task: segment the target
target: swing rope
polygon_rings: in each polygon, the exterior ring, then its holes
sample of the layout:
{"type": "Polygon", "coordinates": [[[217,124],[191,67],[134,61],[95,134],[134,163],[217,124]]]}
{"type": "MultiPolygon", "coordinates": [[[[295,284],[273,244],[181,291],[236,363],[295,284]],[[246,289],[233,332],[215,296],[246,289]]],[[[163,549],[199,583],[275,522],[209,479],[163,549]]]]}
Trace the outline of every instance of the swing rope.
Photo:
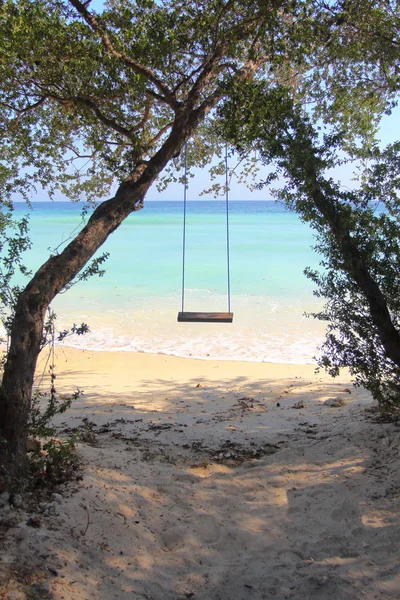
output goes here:
{"type": "Polygon", "coordinates": [[[232,312],[231,311],[231,303],[230,280],[230,249],[229,226],[229,184],[228,163],[228,159],[227,144],[225,147],[225,187],[226,209],[226,244],[227,266],[227,287],[228,309],[228,313],[232,312]]]}
{"type": "Polygon", "coordinates": [[[186,236],[187,214],[187,199],[188,177],[187,154],[187,145],[186,143],[184,154],[184,183],[183,206],[183,228],[182,251],[182,274],[181,311],[178,315],[178,321],[183,322],[232,322],[233,317],[233,313],[230,312],[231,308],[230,291],[230,260],[229,219],[229,190],[228,158],[227,145],[225,148],[225,194],[226,216],[226,244],[227,266],[227,289],[228,309],[228,313],[185,313],[184,309],[185,301],[185,280],[186,258],[186,236]]]}
{"type": "Polygon", "coordinates": [[[184,159],[184,182],[183,215],[183,231],[182,254],[182,294],[181,292],[182,300],[182,307],[181,309],[184,313],[185,288],[185,265],[186,243],[186,215],[187,193],[187,144],[185,144],[184,159]]]}

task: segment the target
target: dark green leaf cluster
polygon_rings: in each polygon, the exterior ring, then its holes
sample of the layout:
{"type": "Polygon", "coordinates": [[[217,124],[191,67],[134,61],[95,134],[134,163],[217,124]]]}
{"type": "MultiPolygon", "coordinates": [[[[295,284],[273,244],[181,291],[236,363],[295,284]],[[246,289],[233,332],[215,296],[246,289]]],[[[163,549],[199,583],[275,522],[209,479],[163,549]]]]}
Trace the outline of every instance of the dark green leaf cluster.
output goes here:
{"type": "Polygon", "coordinates": [[[43,327],[43,332],[41,344],[41,350],[47,346],[54,349],[55,342],[61,342],[72,335],[82,336],[90,331],[89,327],[86,323],[82,323],[79,325],[74,324],[68,329],[64,329],[60,331],[56,330],[55,324],[57,319],[56,313],[49,308],[47,313],[48,315],[43,327]]]}
{"type": "Polygon", "coordinates": [[[80,465],[76,450],[76,438],[72,437],[67,440],[63,441],[52,438],[45,443],[30,455],[27,466],[27,471],[24,478],[19,481],[19,491],[33,491],[43,489],[48,489],[67,482],[77,477],[80,465]]]}
{"type": "Polygon", "coordinates": [[[28,233],[28,224],[29,220],[27,216],[19,220],[13,219],[13,211],[4,207],[5,210],[0,211],[0,318],[8,337],[11,326],[16,301],[20,292],[20,287],[13,282],[14,276],[16,272],[25,277],[29,276],[31,273],[26,267],[23,262],[23,254],[31,248],[31,243],[28,233]]]}

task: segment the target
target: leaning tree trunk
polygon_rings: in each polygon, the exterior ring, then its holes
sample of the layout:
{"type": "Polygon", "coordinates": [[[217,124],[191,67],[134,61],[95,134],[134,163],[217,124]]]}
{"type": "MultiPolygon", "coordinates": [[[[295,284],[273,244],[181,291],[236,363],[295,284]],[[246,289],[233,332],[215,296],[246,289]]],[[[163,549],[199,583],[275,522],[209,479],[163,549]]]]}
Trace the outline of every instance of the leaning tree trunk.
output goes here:
{"type": "Polygon", "coordinates": [[[394,324],[385,298],[377,282],[373,277],[365,263],[365,260],[357,244],[351,236],[341,209],[329,200],[317,184],[313,192],[312,198],[315,205],[324,217],[328,224],[343,257],[343,268],[357,284],[364,295],[368,304],[371,318],[376,328],[387,357],[400,368],[400,333],[394,324]]]}
{"type": "Polygon", "coordinates": [[[49,258],[37,272],[18,298],[10,336],[10,345],[0,390],[0,463],[2,471],[10,477],[15,477],[23,466],[26,455],[27,424],[30,409],[33,383],[37,360],[40,350],[47,308],[55,297],[80,271],[109,236],[130,213],[141,208],[143,198],[151,182],[146,186],[122,184],[115,197],[103,203],[96,209],[85,227],[61,254],[49,258]]]}
{"type": "Polygon", "coordinates": [[[48,306],[59,292],[78,274],[108,237],[124,220],[128,215],[142,207],[145,195],[156,178],[170,160],[180,149],[207,111],[194,111],[179,123],[177,118],[168,138],[162,147],[149,162],[138,165],[132,177],[121,184],[115,197],[102,203],[94,212],[87,224],[72,242],[59,254],[48,259],[37,272],[19,297],[11,330],[10,346],[4,370],[0,394],[0,479],[17,477],[24,465],[26,457],[27,424],[31,405],[32,390],[37,360],[40,350],[44,322],[48,306]]]}
{"type": "MultiPolygon", "coordinates": [[[[371,318],[376,328],[387,357],[400,368],[400,334],[392,319],[387,302],[377,282],[369,270],[366,259],[359,246],[352,236],[348,226],[346,214],[340,205],[331,200],[336,196],[328,180],[321,186],[320,163],[311,140],[304,136],[304,132],[300,129],[287,145],[282,155],[287,173],[297,185],[300,185],[323,217],[334,237],[342,257],[342,267],[355,282],[367,301],[371,318]]],[[[307,216],[302,206],[298,204],[296,209],[302,216],[307,216]]]]}

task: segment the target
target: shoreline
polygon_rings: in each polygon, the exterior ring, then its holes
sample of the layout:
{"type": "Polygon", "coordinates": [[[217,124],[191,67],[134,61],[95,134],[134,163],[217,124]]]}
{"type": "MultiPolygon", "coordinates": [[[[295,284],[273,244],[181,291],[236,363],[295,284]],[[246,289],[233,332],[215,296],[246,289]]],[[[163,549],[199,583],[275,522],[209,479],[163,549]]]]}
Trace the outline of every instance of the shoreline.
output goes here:
{"type": "MultiPolygon", "coordinates": [[[[70,385],[71,376],[76,383],[81,376],[82,384],[89,385],[93,382],[98,388],[99,380],[95,378],[101,377],[101,382],[112,381],[115,387],[114,394],[125,388],[128,384],[133,387],[147,385],[151,376],[156,380],[177,381],[199,378],[204,378],[214,382],[220,379],[255,378],[262,380],[280,380],[292,378],[305,378],[316,384],[348,385],[352,385],[349,373],[345,370],[335,379],[323,372],[316,373],[317,364],[297,363],[299,364],[255,361],[184,357],[162,354],[117,350],[89,350],[58,346],[55,350],[55,371],[58,383],[70,385]]],[[[41,372],[48,358],[39,356],[37,371],[37,377],[41,372]]]]}
{"type": "MultiPolygon", "coordinates": [[[[81,302],[80,309],[74,308],[72,304],[55,306],[56,314],[64,315],[57,324],[62,329],[68,329],[72,323],[87,322],[91,330],[86,335],[66,340],[64,345],[81,350],[148,353],[189,358],[209,359],[209,354],[217,360],[227,360],[297,364],[302,363],[311,364],[325,338],[325,324],[315,319],[311,320],[303,316],[305,311],[319,311],[319,305],[307,301],[300,305],[281,299],[278,309],[275,301],[268,298],[237,298],[234,322],[228,326],[212,324],[201,325],[188,323],[177,323],[176,315],[179,302],[177,297],[173,299],[157,298],[146,306],[137,301],[133,307],[126,292],[114,290],[116,295],[109,296],[116,302],[113,310],[107,303],[101,304],[87,298],[73,298],[74,302],[81,302]]],[[[207,300],[204,305],[217,312],[223,304],[207,300]]],[[[189,303],[197,310],[201,310],[201,303],[189,303]]]]}

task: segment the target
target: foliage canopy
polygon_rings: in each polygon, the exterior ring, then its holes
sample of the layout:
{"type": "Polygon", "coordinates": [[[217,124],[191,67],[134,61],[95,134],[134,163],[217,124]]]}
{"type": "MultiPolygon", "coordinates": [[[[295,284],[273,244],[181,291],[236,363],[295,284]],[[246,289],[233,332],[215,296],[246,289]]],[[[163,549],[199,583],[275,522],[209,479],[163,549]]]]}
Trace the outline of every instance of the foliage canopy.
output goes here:
{"type": "Polygon", "coordinates": [[[349,367],[357,383],[369,389],[382,406],[389,408],[400,407],[400,244],[400,200],[399,195],[400,143],[396,143],[381,151],[376,147],[369,151],[369,167],[364,171],[362,184],[358,190],[344,190],[329,174],[329,170],[340,163],[345,140],[344,132],[321,136],[302,107],[295,104],[285,88],[278,86],[266,88],[264,84],[252,82],[238,87],[237,94],[245,95],[248,111],[232,116],[237,105],[229,98],[220,109],[221,128],[240,154],[248,152],[249,147],[257,149],[261,161],[269,164],[274,163],[286,182],[284,186],[275,191],[276,196],[309,223],[317,233],[317,250],[323,257],[320,271],[307,269],[306,274],[318,285],[316,295],[326,300],[324,310],[312,316],[328,322],[326,339],[318,362],[334,376],[344,367],[349,367]]]}

